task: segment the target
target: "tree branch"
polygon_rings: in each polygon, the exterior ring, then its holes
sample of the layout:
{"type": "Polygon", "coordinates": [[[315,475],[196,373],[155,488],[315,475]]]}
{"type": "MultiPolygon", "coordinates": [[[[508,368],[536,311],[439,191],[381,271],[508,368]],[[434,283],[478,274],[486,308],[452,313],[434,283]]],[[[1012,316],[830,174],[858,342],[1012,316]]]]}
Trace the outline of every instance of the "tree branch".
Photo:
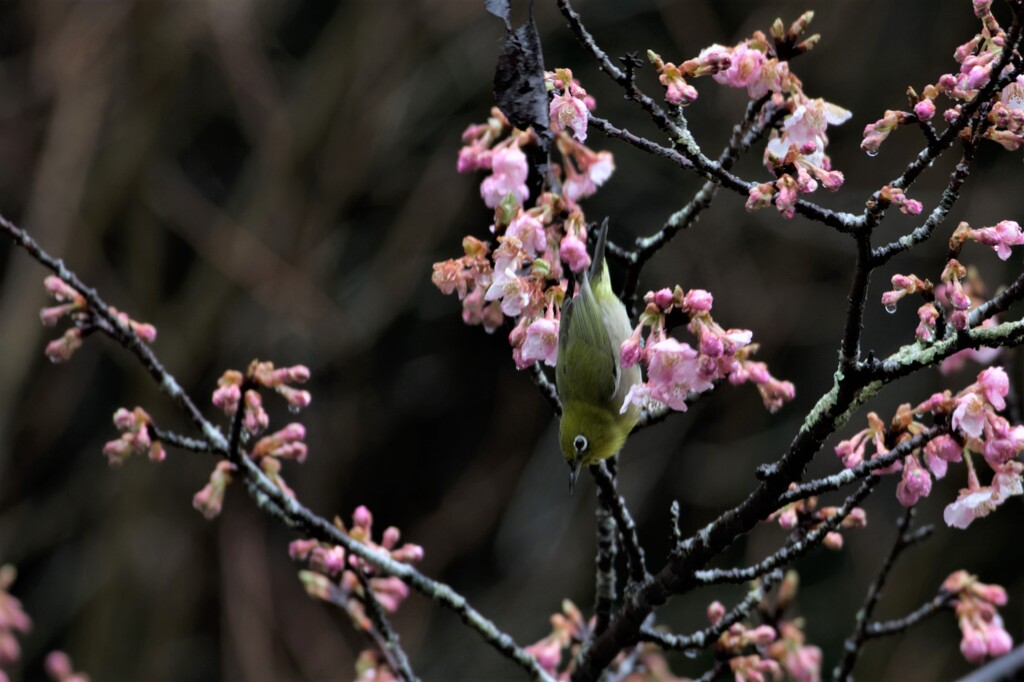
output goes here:
{"type": "MultiPolygon", "coordinates": [[[[518,646],[512,638],[471,606],[465,598],[446,584],[428,578],[409,565],[395,560],[356,541],[285,493],[270,481],[249,457],[239,457],[236,465],[250,495],[259,509],[308,537],[332,544],[341,545],[349,552],[363,559],[387,575],[396,576],[424,595],[456,613],[490,645],[529,673],[532,679],[548,681],[553,680],[540,666],[534,657],[518,646]]],[[[15,243],[85,297],[91,311],[109,325],[109,335],[123,347],[134,354],[164,393],[168,395],[206,438],[213,451],[226,457],[230,451],[229,441],[218,428],[206,420],[195,404],[137,334],[109,311],[109,307],[94,289],[87,286],[60,260],[49,255],[28,234],[0,214],[0,231],[6,232],[15,243]]]]}

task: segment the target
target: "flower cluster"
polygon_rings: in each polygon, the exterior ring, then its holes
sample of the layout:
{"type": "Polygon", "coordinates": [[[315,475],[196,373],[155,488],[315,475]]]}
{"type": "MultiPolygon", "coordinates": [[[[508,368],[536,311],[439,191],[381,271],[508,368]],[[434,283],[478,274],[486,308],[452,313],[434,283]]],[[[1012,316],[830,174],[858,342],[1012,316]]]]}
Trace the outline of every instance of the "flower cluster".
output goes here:
{"type": "MultiPolygon", "coordinates": [[[[793,502],[773,512],[769,517],[768,521],[777,521],[782,528],[789,531],[797,530],[803,535],[813,531],[838,514],[839,508],[834,506],[818,508],[818,498],[814,496],[793,502]]],[[[839,529],[860,528],[867,526],[866,513],[862,508],[856,507],[839,524],[839,529]]],[[[843,536],[837,531],[831,531],[825,534],[823,545],[831,550],[838,551],[843,547],[843,536]]],[[[796,483],[790,485],[790,489],[796,489],[796,483]]]]}
{"type": "Polygon", "coordinates": [[[752,382],[757,386],[766,407],[773,412],[796,394],[792,383],[773,378],[764,364],[749,359],[758,346],[751,343],[752,331],[736,329],[723,329],[710,315],[713,299],[709,292],[697,289],[685,291],[677,285],[674,290],[662,289],[645,295],[646,308],[632,334],[621,346],[621,361],[624,368],[642,362],[647,368],[647,381],[632,387],[622,407],[623,411],[632,403],[652,410],[666,405],[673,410],[685,411],[687,397],[692,393],[700,393],[713,389],[715,381],[726,378],[733,384],[752,382]],[[698,343],[697,349],[668,335],[668,320],[683,316],[689,321],[687,327],[698,343]],[[647,337],[643,337],[644,328],[648,329],[647,337]]]}
{"type": "Polygon", "coordinates": [[[779,626],[779,638],[768,647],[768,655],[779,662],[791,678],[797,682],[819,682],[823,654],[820,647],[806,643],[806,637],[798,621],[783,621],[779,626]]]}
{"type": "Polygon", "coordinates": [[[568,129],[572,130],[574,138],[580,142],[586,141],[589,110],[594,108],[595,102],[573,77],[570,69],[562,68],[546,75],[546,86],[555,93],[550,101],[549,114],[551,129],[556,132],[562,132],[568,129]]]}
{"type": "MultiPolygon", "coordinates": [[[[22,651],[15,635],[28,633],[32,626],[31,620],[24,610],[19,600],[8,592],[17,575],[16,569],[10,565],[3,565],[0,569],[0,665],[8,665],[17,661],[22,651]]],[[[6,682],[6,674],[0,669],[0,680],[6,682]]]]}
{"type": "Polygon", "coordinates": [[[706,48],[695,58],[678,65],[665,61],[655,52],[648,50],[647,57],[659,74],[659,80],[666,88],[666,100],[674,104],[685,105],[697,100],[698,92],[685,80],[710,75],[718,83],[746,90],[751,99],[757,99],[769,93],[784,95],[801,89],[801,82],[790,72],[788,62],[779,55],[784,52],[794,55],[809,51],[821,38],[816,34],[804,39],[800,39],[813,18],[813,12],[806,12],[787,28],[778,18],[771,28],[771,40],[762,31],[755,31],[751,37],[732,47],[715,44],[706,48]]]}
{"type": "MultiPolygon", "coordinates": [[[[721,656],[729,658],[729,668],[737,682],[763,682],[767,679],[777,679],[782,676],[782,670],[777,661],[766,653],[767,646],[773,642],[778,635],[770,625],[761,625],[754,628],[747,627],[741,623],[735,623],[718,638],[715,648],[721,656]],[[743,653],[752,648],[757,650],[753,653],[743,653]]],[[[713,625],[722,619],[726,608],[719,602],[713,602],[708,608],[708,615],[713,625]]]]}
{"type": "MultiPolygon", "coordinates": [[[[296,413],[310,404],[312,396],[308,391],[296,388],[293,384],[302,384],[309,380],[310,370],[302,365],[280,368],[275,368],[273,363],[252,360],[244,375],[236,370],[227,370],[218,381],[218,387],[212,394],[212,404],[233,418],[242,404],[242,435],[247,442],[264,431],[269,425],[269,416],[264,409],[258,387],[270,388],[284,398],[291,412],[296,413]]],[[[259,463],[261,470],[277,487],[290,496],[295,496],[281,475],[281,460],[305,461],[308,450],[305,442],[305,427],[299,423],[291,423],[279,430],[262,437],[254,443],[248,454],[259,463]]],[[[226,461],[222,461],[217,464],[206,486],[193,496],[193,506],[207,518],[211,519],[220,514],[227,486],[231,483],[235,466],[226,461]]]]}
{"type": "Polygon", "coordinates": [[[122,432],[120,438],[106,443],[103,449],[103,454],[107,456],[109,466],[120,466],[132,454],[148,455],[150,461],[159,462],[165,459],[166,453],[161,442],[157,439],[152,437],[150,430],[152,420],[148,413],[140,406],[131,411],[120,407],[113,416],[113,421],[118,430],[122,432]]]}
{"type": "MultiPolygon", "coordinates": [[[[594,620],[587,622],[578,607],[571,601],[567,599],[562,601],[562,611],[551,616],[551,633],[529,646],[525,647],[525,651],[536,659],[542,669],[558,681],[568,681],[571,677],[584,642],[591,636],[594,620]]],[[[683,682],[683,678],[673,675],[661,651],[652,644],[642,644],[619,654],[608,670],[621,670],[620,677],[628,682],[683,682]]]]}
{"type": "MultiPolygon", "coordinates": [[[[861,148],[871,156],[876,155],[882,142],[900,125],[931,121],[937,112],[936,98],[943,94],[954,104],[942,113],[946,123],[955,123],[961,116],[963,104],[975,99],[981,89],[995,77],[1003,75],[992,72],[1002,56],[1007,43],[1006,33],[991,12],[991,0],[973,0],[973,8],[982,25],[980,32],[955,50],[954,57],[959,66],[955,73],[942,74],[934,84],[925,85],[920,95],[912,88],[908,89],[909,101],[912,111],[886,111],[881,119],[865,127],[861,148]]],[[[1024,140],[1024,78],[1019,78],[1002,88],[988,113],[988,124],[983,136],[1011,151],[1020,148],[1024,140]]]]}
{"type": "Polygon", "coordinates": [[[297,389],[290,384],[305,383],[310,377],[308,368],[302,365],[276,369],[272,363],[253,360],[247,369],[245,375],[236,370],[227,370],[218,381],[218,387],[211,396],[214,406],[223,411],[227,416],[232,417],[236,414],[240,402],[244,402],[243,430],[250,436],[256,436],[268,427],[269,418],[262,405],[262,398],[256,390],[247,390],[243,398],[242,389],[244,383],[247,379],[254,388],[259,386],[271,388],[285,399],[293,413],[307,407],[311,401],[311,396],[308,391],[297,389]]]}
{"type": "Polygon", "coordinates": [[[923,211],[923,206],[921,202],[917,200],[908,198],[903,190],[889,185],[885,185],[879,191],[879,198],[885,203],[897,206],[901,212],[907,215],[918,215],[923,211]]]}
{"type": "Polygon", "coordinates": [[[960,647],[962,653],[969,662],[980,663],[987,657],[997,657],[1009,652],[1013,645],[1012,638],[1006,630],[997,609],[1007,603],[1007,592],[999,585],[989,585],[979,582],[976,577],[962,570],[951,574],[943,583],[941,590],[956,597],[953,603],[962,635],[960,647]]]}
{"type": "Polygon", "coordinates": [[[533,656],[544,670],[552,675],[559,675],[558,679],[568,679],[577,651],[591,629],[579,608],[571,601],[565,598],[562,603],[562,612],[553,614],[550,619],[552,628],[551,633],[533,644],[525,648],[526,652],[533,656]]]}
{"type": "MultiPolygon", "coordinates": [[[[289,544],[289,554],[293,560],[306,561],[310,570],[300,571],[299,576],[309,596],[335,604],[346,611],[357,628],[369,632],[374,628],[373,622],[366,612],[367,589],[384,610],[391,613],[395,612],[408,595],[409,589],[402,580],[393,576],[377,577],[375,567],[357,556],[349,553],[341,545],[330,545],[315,540],[299,539],[289,544]]],[[[351,530],[347,530],[339,518],[334,519],[336,526],[354,540],[377,552],[388,555],[393,560],[404,563],[416,563],[425,555],[421,546],[410,543],[399,544],[401,533],[393,525],[385,530],[379,544],[372,539],[372,513],[364,506],[360,506],[353,513],[351,530]]]]}
{"type": "Polygon", "coordinates": [[[764,207],[773,199],[778,212],[789,219],[794,216],[798,195],[812,193],[820,185],[833,192],[844,183],[844,174],[831,168],[831,161],[824,151],[829,141],[825,133],[827,125],[837,125],[845,122],[852,116],[850,112],[820,98],[811,100],[798,91],[789,101],[793,108],[783,121],[780,130],[773,130],[764,153],[764,165],[778,177],[774,183],[763,183],[752,187],[748,194],[747,209],[754,210],[764,207]]]}
{"type": "MultiPolygon", "coordinates": [[[[92,317],[88,304],[84,296],[59,277],[51,275],[44,279],[44,287],[56,299],[57,305],[44,308],[40,311],[40,318],[43,326],[54,327],[63,317],[68,317],[73,323],[61,337],[50,342],[45,349],[45,355],[54,363],[67,361],[82,344],[84,336],[95,328],[96,322],[92,317]]],[[[110,306],[108,312],[133,331],[143,342],[152,343],[156,338],[156,329],[151,324],[135,321],[126,314],[110,306]]]]}
{"type": "Polygon", "coordinates": [[[764,164],[777,178],[773,181],[754,185],[750,188],[746,208],[753,211],[774,203],[778,211],[787,218],[793,218],[799,194],[810,194],[820,185],[833,192],[844,183],[844,174],[831,168],[831,161],[825,153],[828,141],[825,131],[828,125],[837,125],[849,120],[851,112],[821,99],[807,97],[799,79],[791,73],[788,61],[781,55],[796,55],[811,49],[820,37],[815,35],[804,40],[800,38],[813,17],[813,12],[806,12],[787,29],[778,18],[772,26],[770,38],[760,31],[731,48],[715,44],[703,50],[697,57],[677,66],[648,50],[648,58],[659,73],[659,79],[666,88],[666,99],[673,104],[688,104],[697,98],[698,92],[686,79],[709,75],[720,84],[745,89],[750,98],[757,99],[770,94],[774,105],[787,113],[777,129],[773,129],[764,153],[764,164]]]}
{"type": "MultiPolygon", "coordinates": [[[[776,629],[766,623],[752,628],[740,622],[734,624],[721,634],[715,644],[715,649],[718,656],[728,660],[730,670],[737,682],[763,682],[767,679],[778,679],[782,675],[781,667],[776,660],[767,654],[767,647],[775,641],[778,635],[776,629]]],[[[715,601],[710,604],[707,610],[709,621],[716,625],[725,615],[725,607],[719,602],[715,601]]]]}
{"type": "Polygon", "coordinates": [[[950,239],[950,251],[957,255],[966,241],[973,241],[983,245],[992,247],[1000,259],[1006,261],[1010,256],[1012,247],[1024,244],[1024,232],[1016,221],[1004,220],[991,227],[973,228],[966,222],[961,222],[956,229],[950,239]]]}
{"type": "Polygon", "coordinates": [[[538,143],[534,132],[515,129],[496,107],[485,124],[471,125],[464,133],[457,167],[460,172],[486,170],[491,172],[481,183],[481,196],[488,207],[494,209],[494,223],[489,227],[497,245],[467,235],[463,241],[463,257],[435,263],[431,281],[445,294],[456,293],[462,302],[464,323],[483,326],[490,334],[508,319],[513,323],[509,338],[516,366],[521,369],[540,361],[553,367],[556,360],[560,310],[568,282],[562,265],[579,274],[591,264],[586,246],[587,226],[578,202],[594,194],[610,177],[615,167],[611,153],[592,150],[581,143],[586,139],[588,113],[595,103],[566,68],[544,74],[547,87],[551,93],[550,124],[561,161],[552,171],[557,188],[532,199],[526,181],[530,172],[524,147],[538,143]]]}
{"type": "MultiPolygon", "coordinates": [[[[960,223],[949,240],[950,256],[943,269],[938,286],[913,274],[906,275],[898,274],[892,277],[893,289],[882,294],[882,302],[888,312],[895,312],[898,301],[911,294],[919,294],[924,300],[918,310],[919,324],[914,332],[918,340],[928,343],[937,339],[937,327],[945,320],[955,329],[962,330],[969,326],[970,312],[984,301],[985,287],[976,267],[963,265],[958,259],[965,243],[973,242],[992,247],[1001,260],[1009,259],[1012,247],[1024,244],[1024,231],[1016,221],[1004,220],[991,227],[972,228],[966,221],[960,223]]],[[[972,358],[982,364],[989,364],[998,356],[998,348],[965,349],[944,360],[941,370],[946,373],[959,369],[967,358],[972,358]]],[[[982,327],[997,324],[994,316],[983,321],[982,327]]]]}
{"type": "Polygon", "coordinates": [[[1000,366],[983,370],[975,382],[954,395],[948,390],[934,395],[917,406],[900,405],[889,430],[875,413],[868,414],[869,427],[836,445],[835,451],[848,469],[864,461],[868,444],[874,445],[872,459],[888,452],[890,448],[924,431],[928,427],[916,420],[916,415],[931,414],[938,419],[948,419],[952,432],[940,434],[898,461],[875,471],[881,474],[903,472],[895,494],[902,505],[911,506],[931,492],[933,478],[940,479],[946,475],[950,463],[966,462],[968,484],[944,510],[944,519],[949,526],[965,528],[974,520],[987,515],[1012,496],[1024,494],[1021,481],[1024,465],[1016,459],[1024,447],[1024,426],[1013,426],[996,412],[1004,409],[1009,383],[1007,375],[1000,366]],[[981,486],[972,453],[980,456],[993,473],[990,485],[981,486]]]}

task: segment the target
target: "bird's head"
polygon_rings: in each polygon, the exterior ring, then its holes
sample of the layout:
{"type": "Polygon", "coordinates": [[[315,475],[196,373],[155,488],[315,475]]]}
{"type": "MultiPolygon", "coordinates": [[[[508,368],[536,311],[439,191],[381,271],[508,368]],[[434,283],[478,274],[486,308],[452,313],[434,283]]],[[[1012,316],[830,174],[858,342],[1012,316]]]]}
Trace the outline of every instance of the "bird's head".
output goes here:
{"type": "Polygon", "coordinates": [[[630,430],[610,411],[582,403],[571,402],[563,406],[563,412],[560,422],[560,443],[562,452],[570,471],[570,493],[573,488],[580,471],[585,466],[590,466],[617,453],[622,447],[630,430]]]}

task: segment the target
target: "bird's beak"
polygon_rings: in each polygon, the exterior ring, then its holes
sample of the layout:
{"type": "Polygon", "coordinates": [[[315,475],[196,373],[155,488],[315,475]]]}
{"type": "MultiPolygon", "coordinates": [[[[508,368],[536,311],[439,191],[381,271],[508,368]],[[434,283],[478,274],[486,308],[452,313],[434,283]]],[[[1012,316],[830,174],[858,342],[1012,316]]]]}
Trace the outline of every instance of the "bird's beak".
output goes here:
{"type": "Polygon", "coordinates": [[[573,493],[574,487],[580,471],[582,463],[582,459],[577,458],[572,462],[568,463],[569,471],[569,489],[571,495],[573,493]]]}

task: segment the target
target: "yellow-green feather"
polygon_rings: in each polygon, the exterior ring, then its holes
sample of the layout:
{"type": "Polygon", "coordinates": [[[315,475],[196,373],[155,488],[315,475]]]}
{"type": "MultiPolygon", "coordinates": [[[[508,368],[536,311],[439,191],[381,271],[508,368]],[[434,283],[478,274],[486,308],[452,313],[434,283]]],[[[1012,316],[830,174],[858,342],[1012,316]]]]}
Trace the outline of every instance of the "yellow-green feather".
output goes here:
{"type": "Polygon", "coordinates": [[[625,307],[612,290],[604,255],[607,224],[599,235],[591,272],[582,276],[577,296],[563,304],[556,372],[556,383],[563,410],[560,426],[560,441],[564,457],[572,464],[577,456],[574,441],[577,435],[583,435],[589,443],[581,464],[588,465],[616,454],[622,447],[640,414],[633,405],[624,414],[620,411],[630,387],[642,379],[637,365],[623,370],[620,366],[620,347],[632,331],[625,307]]]}

